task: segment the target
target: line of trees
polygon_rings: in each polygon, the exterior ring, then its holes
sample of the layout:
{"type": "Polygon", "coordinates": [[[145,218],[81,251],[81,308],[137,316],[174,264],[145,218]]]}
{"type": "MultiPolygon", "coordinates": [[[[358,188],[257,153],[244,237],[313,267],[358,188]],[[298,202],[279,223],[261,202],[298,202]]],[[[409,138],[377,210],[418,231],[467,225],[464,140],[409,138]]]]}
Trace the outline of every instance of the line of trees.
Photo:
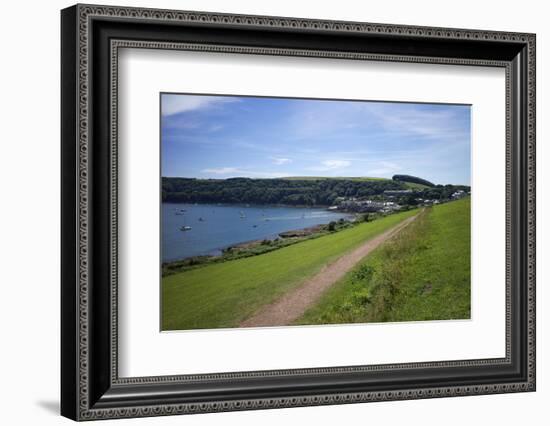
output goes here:
{"type": "Polygon", "coordinates": [[[302,180],[233,178],[220,180],[215,179],[171,178],[166,177],[162,178],[162,199],[167,202],[232,203],[303,205],[311,206],[316,205],[333,205],[338,197],[353,197],[362,198],[382,194],[386,190],[407,189],[402,183],[390,180],[367,180],[363,181],[339,179],[302,180]]]}
{"type": "MultiPolygon", "coordinates": [[[[368,180],[324,179],[312,180],[229,178],[231,179],[210,179],[176,178],[162,177],[162,201],[167,202],[205,203],[262,204],[273,204],[311,206],[327,206],[336,204],[338,197],[350,198],[383,200],[387,198],[383,192],[387,190],[399,190],[408,189],[404,182],[396,180],[368,180]]],[[[448,199],[457,190],[469,191],[470,187],[466,186],[446,185],[434,185],[430,187],[416,190],[397,201],[401,204],[415,204],[415,198],[436,199],[441,200],[448,199]]]]}

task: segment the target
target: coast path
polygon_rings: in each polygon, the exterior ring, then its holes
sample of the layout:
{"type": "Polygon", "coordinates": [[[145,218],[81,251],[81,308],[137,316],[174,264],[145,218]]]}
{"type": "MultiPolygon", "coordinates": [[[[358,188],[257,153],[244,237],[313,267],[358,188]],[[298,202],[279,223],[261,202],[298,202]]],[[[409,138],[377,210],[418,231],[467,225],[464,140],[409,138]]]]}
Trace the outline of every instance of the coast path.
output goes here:
{"type": "Polygon", "coordinates": [[[419,216],[421,212],[404,220],[392,228],[373,238],[324,267],[316,274],[308,279],[296,289],[290,291],[274,302],[263,307],[252,316],[241,323],[238,327],[281,326],[290,324],[304,314],[306,310],[315,304],[320,298],[323,293],[340,279],[362,259],[383,243],[401,231],[419,216]]]}

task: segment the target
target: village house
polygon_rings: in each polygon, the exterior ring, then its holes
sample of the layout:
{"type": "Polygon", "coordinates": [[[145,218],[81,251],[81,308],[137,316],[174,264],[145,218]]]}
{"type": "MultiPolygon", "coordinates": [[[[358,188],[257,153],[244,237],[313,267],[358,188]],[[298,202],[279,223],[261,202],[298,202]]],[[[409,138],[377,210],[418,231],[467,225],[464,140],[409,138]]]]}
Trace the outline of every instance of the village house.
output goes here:
{"type": "Polygon", "coordinates": [[[409,195],[413,193],[413,191],[412,189],[408,189],[406,190],[385,190],[384,193],[385,196],[393,197],[396,196],[404,196],[409,195]]]}
{"type": "Polygon", "coordinates": [[[467,195],[465,191],[461,190],[458,190],[452,194],[451,197],[452,199],[456,200],[462,198],[467,195]]]}
{"type": "Polygon", "coordinates": [[[359,200],[354,198],[350,198],[340,202],[337,206],[332,206],[328,208],[332,210],[338,209],[353,212],[363,213],[374,212],[388,212],[398,210],[402,207],[395,202],[389,201],[359,200]]]}

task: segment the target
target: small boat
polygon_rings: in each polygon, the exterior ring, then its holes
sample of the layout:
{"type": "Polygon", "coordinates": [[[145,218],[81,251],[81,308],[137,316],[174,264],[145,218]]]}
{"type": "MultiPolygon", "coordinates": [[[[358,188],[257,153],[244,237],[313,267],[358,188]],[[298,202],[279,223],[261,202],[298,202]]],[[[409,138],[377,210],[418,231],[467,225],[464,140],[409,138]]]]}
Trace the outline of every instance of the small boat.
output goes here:
{"type": "Polygon", "coordinates": [[[188,231],[192,229],[190,226],[182,226],[180,229],[180,231],[188,231]]]}
{"type": "Polygon", "coordinates": [[[253,228],[255,228],[259,225],[254,224],[256,225],[253,225],[253,228]]]}
{"type": "Polygon", "coordinates": [[[240,218],[242,219],[246,218],[246,217],[243,211],[240,211],[240,218]]]}
{"type": "Polygon", "coordinates": [[[202,222],[206,221],[201,217],[199,217],[198,221],[202,222]]]}

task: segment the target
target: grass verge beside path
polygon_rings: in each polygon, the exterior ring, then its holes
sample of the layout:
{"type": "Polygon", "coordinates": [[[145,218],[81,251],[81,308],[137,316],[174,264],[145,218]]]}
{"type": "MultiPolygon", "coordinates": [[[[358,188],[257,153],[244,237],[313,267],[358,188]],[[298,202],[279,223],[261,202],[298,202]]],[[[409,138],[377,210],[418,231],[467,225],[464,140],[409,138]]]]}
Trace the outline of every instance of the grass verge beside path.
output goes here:
{"type": "Polygon", "coordinates": [[[470,198],[465,199],[429,208],[404,230],[380,247],[330,289],[317,304],[305,313],[296,324],[315,324],[462,319],[470,318],[470,198]]]}
{"type": "Polygon", "coordinates": [[[168,276],[162,279],[162,330],[232,327],[236,326],[264,305],[272,302],[289,290],[294,288],[325,265],[362,243],[392,227],[403,220],[416,214],[417,209],[391,215],[372,222],[360,224],[354,227],[325,236],[302,242],[261,255],[211,265],[168,276]]]}

